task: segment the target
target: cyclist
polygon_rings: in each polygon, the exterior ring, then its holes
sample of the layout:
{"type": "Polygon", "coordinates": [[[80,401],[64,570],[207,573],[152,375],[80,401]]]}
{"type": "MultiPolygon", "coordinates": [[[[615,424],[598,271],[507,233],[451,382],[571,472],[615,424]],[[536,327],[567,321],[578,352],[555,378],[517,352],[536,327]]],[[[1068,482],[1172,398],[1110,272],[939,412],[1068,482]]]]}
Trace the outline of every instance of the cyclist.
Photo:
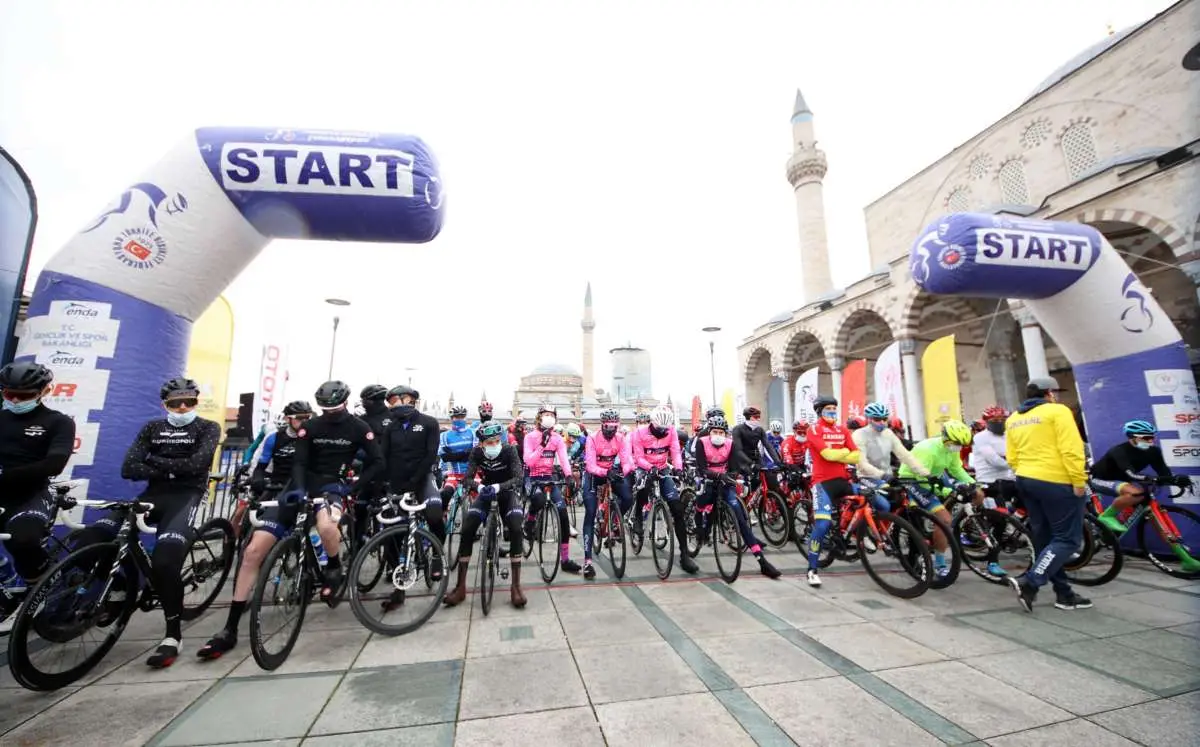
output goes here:
{"type": "MultiPolygon", "coordinates": [[[[651,415],[651,422],[646,428],[635,430],[631,436],[630,455],[635,469],[635,480],[637,507],[633,531],[639,534],[642,530],[642,516],[650,492],[649,479],[658,479],[661,496],[666,500],[674,520],[674,525],[679,548],[686,548],[686,526],[683,508],[671,472],[682,473],[683,465],[678,440],[674,427],[674,412],[667,406],[658,406],[651,415]]],[[[680,567],[686,572],[692,574],[698,572],[698,567],[688,553],[680,551],[680,567]]]]}
{"type": "MultiPolygon", "coordinates": [[[[396,494],[413,493],[417,501],[426,503],[424,516],[430,530],[444,546],[446,539],[442,500],[435,483],[434,474],[442,441],[438,421],[433,417],[418,411],[416,405],[419,400],[419,392],[411,387],[403,385],[392,389],[398,396],[398,405],[391,410],[392,421],[383,437],[382,451],[386,462],[387,480],[391,492],[396,494]]],[[[430,579],[437,580],[441,578],[444,570],[440,556],[435,556],[430,563],[430,579]]],[[[393,592],[394,602],[400,602],[399,589],[393,592]]],[[[465,408],[461,416],[465,418],[465,408]]]]}
{"type": "Polygon", "coordinates": [[[929,472],[904,446],[888,426],[890,411],[884,403],[874,402],[867,405],[864,411],[868,426],[853,431],[854,444],[866,460],[886,477],[892,474],[893,456],[911,470],[922,477],[928,477],[929,472]]]}
{"type": "Polygon", "coordinates": [[[516,447],[519,456],[523,458],[524,448],[524,440],[526,435],[527,421],[523,418],[517,417],[510,425],[508,429],[509,442],[516,447]]]}
{"type": "MultiPolygon", "coordinates": [[[[238,626],[256,582],[262,562],[274,543],[288,534],[293,528],[299,505],[293,504],[264,508],[261,517],[263,527],[254,527],[245,549],[240,567],[236,571],[236,580],[228,617],[224,628],[199,649],[196,656],[204,660],[217,659],[236,646],[238,626]]],[[[271,500],[285,490],[291,478],[298,434],[314,413],[310,404],[304,401],[293,401],[285,406],[283,411],[284,425],[267,436],[250,480],[251,491],[257,496],[271,500]]]]}
{"type": "Polygon", "coordinates": [[[581,462],[584,457],[584,449],[586,441],[581,428],[578,423],[571,423],[565,427],[565,441],[567,445],[569,459],[574,464],[581,462]]]}
{"type": "Polygon", "coordinates": [[[442,505],[448,505],[466,470],[471,451],[475,444],[475,432],[467,428],[467,410],[465,406],[457,405],[450,409],[451,425],[449,429],[439,434],[439,456],[445,477],[440,493],[442,505]]]}
{"type": "Polygon", "coordinates": [[[852,435],[846,427],[837,422],[838,400],[829,396],[818,396],[812,404],[819,420],[808,431],[809,453],[812,463],[813,528],[809,539],[807,581],[811,587],[820,587],[822,583],[818,573],[819,556],[823,540],[831,525],[833,502],[854,494],[849,466],[856,465],[859,473],[867,477],[880,477],[879,472],[868,462],[864,460],[854,443],[852,435]]]}
{"type": "MultiPolygon", "coordinates": [[[[906,428],[902,420],[898,417],[893,416],[888,423],[889,427],[897,436],[904,447],[910,451],[914,445],[914,441],[908,437],[906,428]]],[[[894,463],[893,466],[898,466],[898,463],[894,463]]]]}
{"type": "Polygon", "coordinates": [[[629,444],[624,436],[618,432],[620,416],[616,410],[609,408],[600,413],[601,427],[600,432],[587,439],[585,447],[585,468],[583,478],[583,491],[585,511],[583,534],[584,556],[583,574],[585,579],[593,579],[596,574],[592,563],[595,519],[598,508],[597,482],[607,480],[613,493],[617,497],[622,516],[628,511],[633,501],[625,479],[632,470],[631,459],[627,457],[622,460],[622,454],[629,454],[629,444]]]}
{"type": "MultiPolygon", "coordinates": [[[[942,488],[954,488],[960,484],[975,485],[975,479],[966,472],[961,457],[961,449],[972,440],[971,430],[965,423],[955,420],[944,421],[939,435],[919,442],[914,447],[910,455],[923,467],[925,474],[904,462],[898,472],[900,478],[914,479],[923,478],[922,484],[908,486],[906,493],[922,508],[934,513],[946,511],[936,493],[938,489],[932,481],[937,480],[942,488]]],[[[932,546],[935,573],[941,578],[949,571],[945,556],[949,540],[936,525],[933,529],[932,546]]],[[[1004,568],[993,562],[988,565],[989,572],[995,575],[1004,575],[1004,568]]],[[[983,491],[976,487],[974,503],[981,504],[984,498],[983,491]]]]}
{"type": "MultiPolygon", "coordinates": [[[[48,367],[30,360],[7,364],[0,372],[3,406],[0,416],[0,504],[5,510],[0,516],[0,531],[12,534],[4,544],[12,558],[15,571],[29,584],[36,582],[47,569],[50,562],[42,543],[53,523],[57,508],[48,486],[50,478],[63,472],[74,449],[76,431],[74,419],[45,406],[41,401],[51,390],[53,374],[48,367]]],[[[26,586],[8,589],[14,596],[24,593],[26,586]]],[[[0,608],[0,619],[14,610],[0,608]]]]}
{"type": "MultiPolygon", "coordinates": [[[[181,648],[184,591],[181,572],[195,535],[192,521],[207,492],[207,480],[220,437],[220,425],[197,416],[199,386],[191,379],[180,377],[166,381],[159,390],[167,418],[152,420],[143,426],[126,454],[121,471],[123,479],[147,482],[147,487],[137,498],[156,505],[146,520],[158,528],[152,559],[153,580],[164,615],[166,631],[164,639],[145,663],[154,668],[166,668],[174,662],[181,648]]],[[[82,531],[78,542],[81,546],[95,542],[111,542],[116,538],[121,519],[112,514],[95,522],[82,531]]],[[[129,589],[114,588],[109,601],[119,604],[129,589]]]]}
{"type": "Polygon", "coordinates": [[[635,415],[635,431],[644,429],[650,426],[651,416],[649,412],[640,412],[635,415]]]}
{"type": "Polygon", "coordinates": [[[783,440],[780,451],[782,460],[785,465],[803,468],[808,458],[808,446],[807,441],[809,425],[806,421],[796,420],[792,426],[792,433],[783,440]]]}
{"type": "Polygon", "coordinates": [[[483,400],[478,407],[478,421],[472,425],[472,433],[476,435],[480,426],[493,420],[494,412],[493,406],[489,401],[483,400]]]}
{"type": "Polygon", "coordinates": [[[757,407],[749,406],[743,410],[744,422],[734,427],[731,432],[732,437],[739,442],[739,458],[734,467],[747,477],[747,484],[752,485],[756,482],[757,472],[761,465],[771,465],[763,467],[769,491],[781,493],[777,473],[773,466],[783,463],[783,459],[761,428],[762,413],[757,407]]]}
{"type": "Polygon", "coordinates": [[[847,419],[846,424],[846,428],[852,433],[867,426],[863,417],[855,415],[847,419]]]}
{"type": "MultiPolygon", "coordinates": [[[[380,384],[372,384],[364,388],[359,394],[364,412],[361,418],[370,428],[375,437],[376,442],[381,444],[383,435],[391,421],[391,413],[386,401],[388,389],[380,384]]],[[[354,539],[360,543],[365,537],[370,522],[370,512],[365,507],[382,495],[384,488],[382,481],[385,473],[381,470],[377,470],[378,478],[373,485],[364,485],[360,493],[361,501],[365,509],[354,512],[354,539]]],[[[354,464],[355,473],[362,474],[362,460],[364,455],[360,450],[354,464]]]]}
{"type": "MultiPolygon", "coordinates": [[[[1092,467],[1090,483],[1097,493],[1117,498],[1099,516],[1099,521],[1119,535],[1128,529],[1120,516],[1146,497],[1140,483],[1174,484],[1179,487],[1188,487],[1192,479],[1185,475],[1174,475],[1166,464],[1161,448],[1155,444],[1157,431],[1153,423],[1142,420],[1134,420],[1124,424],[1123,430],[1126,440],[1109,449],[1092,467]],[[1153,470],[1157,479],[1145,476],[1148,468],[1153,470]]],[[[1184,570],[1198,570],[1188,568],[1186,559],[1184,570]]]]}
{"type": "MultiPolygon", "coordinates": [[[[784,437],[782,434],[783,430],[783,425],[782,421],[776,420],[771,420],[769,426],[769,430],[765,435],[766,440],[770,443],[777,453],[780,451],[784,437]]],[[[771,460],[770,455],[764,455],[764,466],[768,469],[777,469],[782,463],[782,459],[775,461],[771,460]]]]}
{"type": "Polygon", "coordinates": [[[1008,411],[1000,405],[992,405],[984,410],[981,419],[986,427],[974,435],[972,452],[973,464],[976,479],[979,483],[990,486],[995,496],[1005,506],[1011,504],[1020,505],[1014,475],[1006,457],[1005,422],[1009,415],[1008,411]]]}
{"type": "Polygon", "coordinates": [[[569,558],[569,535],[570,527],[563,494],[554,474],[556,466],[561,469],[568,482],[572,482],[570,475],[570,465],[565,442],[556,431],[557,413],[555,407],[547,403],[540,406],[537,417],[536,429],[526,434],[524,446],[524,463],[529,472],[530,496],[524,530],[526,539],[532,542],[536,515],[545,506],[545,495],[538,487],[547,483],[551,484],[551,499],[557,508],[560,530],[560,545],[561,567],[565,572],[580,573],[581,566],[569,558]]]}
{"type": "Polygon", "coordinates": [[[523,470],[514,445],[503,443],[505,430],[502,424],[492,421],[483,423],[476,432],[477,445],[471,450],[463,484],[464,494],[469,495],[478,485],[478,497],[465,516],[459,554],[457,585],[444,599],[445,605],[454,606],[465,600],[468,575],[467,568],[476,536],[493,499],[498,501],[498,512],[507,527],[510,542],[511,574],[510,601],[515,608],[523,608],[527,602],[520,585],[522,546],[522,509],[517,499],[517,490],[523,479],[523,470]]]}
{"type": "Polygon", "coordinates": [[[745,545],[758,561],[761,573],[771,579],[777,579],[781,574],[765,557],[762,541],[753,534],[746,516],[745,508],[737,497],[734,478],[728,470],[729,466],[738,464],[738,440],[728,437],[728,424],[722,415],[711,419],[708,423],[708,434],[701,438],[696,453],[696,472],[706,479],[705,491],[697,500],[697,528],[703,537],[702,523],[719,497],[733,510],[745,545]]]}

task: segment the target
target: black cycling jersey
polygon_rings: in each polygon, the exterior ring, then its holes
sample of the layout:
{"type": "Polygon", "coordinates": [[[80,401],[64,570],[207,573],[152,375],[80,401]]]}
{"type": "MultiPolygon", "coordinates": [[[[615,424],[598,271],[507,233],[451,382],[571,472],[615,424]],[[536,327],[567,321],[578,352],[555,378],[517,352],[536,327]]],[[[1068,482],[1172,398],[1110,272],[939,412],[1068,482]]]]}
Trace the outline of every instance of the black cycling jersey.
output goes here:
{"type": "Polygon", "coordinates": [[[765,431],[761,428],[753,428],[745,423],[741,423],[732,429],[731,434],[740,453],[737,469],[744,472],[756,467],[760,466],[762,450],[778,465],[784,463],[778,452],[767,440],[765,431]]]}
{"type": "Polygon", "coordinates": [[[255,468],[253,478],[256,482],[265,483],[268,471],[277,483],[290,479],[294,462],[297,434],[286,426],[269,435],[264,442],[262,452],[255,468]]]}
{"type": "Polygon", "coordinates": [[[187,426],[172,426],[166,418],[149,421],[140,431],[127,452],[121,471],[123,479],[148,482],[147,493],[176,488],[206,488],[220,436],[220,426],[215,422],[197,417],[187,426]]]}
{"type": "Polygon", "coordinates": [[[493,459],[487,457],[481,445],[471,449],[466,475],[468,479],[477,479],[481,485],[497,485],[499,490],[511,490],[523,482],[524,476],[523,465],[514,445],[504,444],[499,454],[493,459]]]}
{"type": "Polygon", "coordinates": [[[1090,473],[1093,478],[1108,481],[1128,480],[1134,476],[1144,476],[1147,468],[1152,468],[1157,476],[1167,477],[1173,474],[1164,461],[1162,449],[1155,444],[1148,449],[1142,450],[1125,441],[1113,447],[1100,459],[1093,464],[1090,473]]]}
{"type": "Polygon", "coordinates": [[[377,439],[381,439],[391,422],[393,417],[389,409],[384,402],[369,401],[362,404],[365,412],[361,419],[368,424],[377,439]]]}
{"type": "Polygon", "coordinates": [[[18,415],[9,411],[0,411],[0,501],[12,498],[22,499],[47,485],[50,478],[62,472],[73,452],[76,431],[74,421],[68,416],[39,403],[31,412],[18,415]]]}
{"type": "Polygon", "coordinates": [[[431,416],[418,412],[411,406],[401,406],[392,410],[392,421],[383,435],[383,450],[387,465],[387,479],[392,490],[398,493],[416,491],[431,474],[438,458],[440,431],[438,421],[431,416]]]}
{"type": "Polygon", "coordinates": [[[524,450],[524,441],[527,431],[523,429],[519,430],[515,429],[510,433],[516,442],[515,446],[519,458],[523,460],[524,450]]]}
{"type": "Polygon", "coordinates": [[[353,495],[375,480],[384,468],[379,442],[367,423],[344,409],[327,412],[311,419],[297,432],[296,446],[292,468],[292,479],[295,489],[304,491],[311,487],[322,487],[309,482],[341,478],[345,476],[360,449],[364,452],[364,471],[350,491],[353,495]]]}

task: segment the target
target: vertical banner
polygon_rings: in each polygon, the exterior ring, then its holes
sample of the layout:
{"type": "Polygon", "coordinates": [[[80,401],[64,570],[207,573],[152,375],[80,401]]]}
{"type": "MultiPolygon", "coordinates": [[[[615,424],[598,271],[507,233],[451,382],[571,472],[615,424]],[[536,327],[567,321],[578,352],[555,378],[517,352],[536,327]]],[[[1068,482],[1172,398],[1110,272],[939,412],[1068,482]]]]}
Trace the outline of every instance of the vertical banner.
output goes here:
{"type": "Polygon", "coordinates": [[[694,396],[692,401],[691,410],[691,425],[693,430],[702,422],[703,414],[701,400],[699,396],[694,396]]]}
{"type": "Polygon", "coordinates": [[[727,422],[732,425],[737,422],[735,415],[735,399],[733,389],[727,389],[722,393],[721,408],[725,414],[727,422]]]}
{"type": "Polygon", "coordinates": [[[843,414],[847,420],[852,417],[861,417],[867,403],[866,360],[860,359],[849,362],[843,370],[842,379],[842,390],[840,394],[843,414]]]}
{"type": "Polygon", "coordinates": [[[12,156],[0,147],[0,331],[4,336],[0,344],[0,365],[10,361],[14,353],[14,335],[37,218],[36,196],[31,183],[24,171],[12,156]]]}
{"type": "Polygon", "coordinates": [[[801,373],[796,383],[794,416],[796,420],[800,420],[812,424],[818,420],[813,408],[813,403],[818,396],[819,374],[819,367],[813,367],[801,373]]]}
{"type": "Polygon", "coordinates": [[[893,416],[898,418],[907,425],[908,416],[903,385],[901,356],[898,342],[894,342],[882,351],[875,365],[873,399],[885,403],[893,416]]]}
{"type": "Polygon", "coordinates": [[[263,346],[258,383],[255,396],[252,425],[252,431],[255,435],[272,426],[275,415],[279,413],[284,404],[283,397],[287,379],[287,346],[276,341],[263,346]]]}
{"type": "MultiPolygon", "coordinates": [[[[219,296],[193,324],[187,363],[187,375],[199,384],[201,394],[198,409],[199,416],[218,423],[223,434],[225,430],[229,375],[232,357],[234,318],[230,304],[224,296],[219,296]]],[[[218,449],[214,457],[213,470],[220,471],[222,451],[218,449]]],[[[217,488],[217,484],[211,484],[209,494],[210,503],[217,488]]]]}
{"type": "Polygon", "coordinates": [[[747,406],[746,398],[744,394],[738,394],[735,398],[734,406],[735,410],[734,415],[736,421],[729,421],[740,423],[744,421],[743,412],[747,406]]]}
{"type": "Polygon", "coordinates": [[[926,425],[928,432],[935,433],[946,420],[962,420],[955,346],[955,336],[951,334],[938,339],[928,345],[922,357],[922,378],[924,382],[924,390],[926,425]]]}

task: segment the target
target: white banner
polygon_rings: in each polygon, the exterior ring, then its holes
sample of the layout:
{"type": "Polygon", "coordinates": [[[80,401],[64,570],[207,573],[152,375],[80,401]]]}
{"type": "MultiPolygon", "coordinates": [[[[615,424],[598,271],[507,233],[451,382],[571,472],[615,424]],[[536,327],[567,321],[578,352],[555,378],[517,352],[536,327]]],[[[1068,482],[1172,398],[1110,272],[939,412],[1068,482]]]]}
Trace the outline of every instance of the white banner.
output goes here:
{"type": "Polygon", "coordinates": [[[817,422],[817,417],[813,409],[813,403],[818,396],[819,374],[819,367],[814,367],[802,372],[796,382],[794,416],[796,420],[801,420],[811,424],[817,422]]]}
{"type": "Polygon", "coordinates": [[[735,397],[735,411],[734,415],[737,424],[743,423],[745,420],[743,413],[747,406],[746,398],[744,394],[737,394],[735,397]]]}
{"type": "Polygon", "coordinates": [[[269,343],[263,346],[259,378],[255,397],[252,424],[252,436],[256,435],[265,427],[269,428],[273,427],[274,418],[281,410],[285,403],[284,397],[288,375],[287,364],[287,346],[280,344],[269,343]]]}
{"type": "Polygon", "coordinates": [[[893,416],[901,419],[907,427],[908,421],[902,375],[901,355],[898,342],[894,342],[882,351],[874,366],[874,388],[873,393],[874,401],[879,401],[887,405],[893,416]]]}

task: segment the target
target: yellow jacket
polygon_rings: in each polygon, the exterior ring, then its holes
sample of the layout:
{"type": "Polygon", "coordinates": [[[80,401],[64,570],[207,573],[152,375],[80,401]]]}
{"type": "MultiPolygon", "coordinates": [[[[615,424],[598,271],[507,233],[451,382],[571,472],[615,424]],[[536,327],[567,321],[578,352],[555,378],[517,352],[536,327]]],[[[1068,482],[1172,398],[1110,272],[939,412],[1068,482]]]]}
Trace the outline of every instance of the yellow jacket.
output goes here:
{"type": "Polygon", "coordinates": [[[1085,457],[1083,443],[1072,412],[1066,405],[1044,402],[1029,407],[1029,402],[1009,417],[1006,423],[1006,457],[1016,476],[1081,487],[1086,485],[1085,457]]]}

